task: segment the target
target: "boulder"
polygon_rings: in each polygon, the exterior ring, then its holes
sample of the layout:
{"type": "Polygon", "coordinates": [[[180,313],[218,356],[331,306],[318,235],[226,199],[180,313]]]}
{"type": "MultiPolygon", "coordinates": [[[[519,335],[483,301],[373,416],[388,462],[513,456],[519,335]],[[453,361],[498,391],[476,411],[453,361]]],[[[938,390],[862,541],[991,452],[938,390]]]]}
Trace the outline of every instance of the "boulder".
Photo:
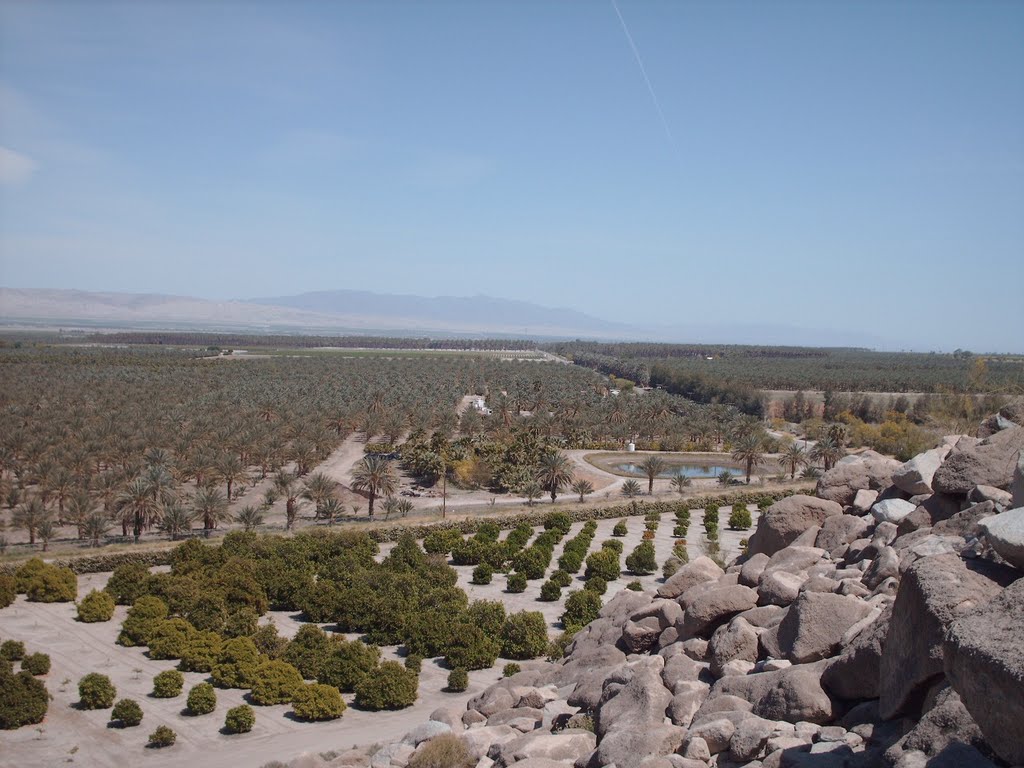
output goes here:
{"type": "Polygon", "coordinates": [[[874,589],[887,579],[899,576],[900,557],[894,548],[886,545],[878,554],[863,574],[863,583],[870,589],[874,589]]]}
{"type": "Polygon", "coordinates": [[[745,586],[756,588],[760,578],[770,558],[766,553],[758,553],[749,557],[742,565],[739,575],[739,583],[745,586]]]}
{"type": "Polygon", "coordinates": [[[751,703],[753,714],[769,720],[782,720],[793,723],[804,721],[819,723],[829,722],[835,717],[835,708],[831,699],[821,686],[820,678],[827,662],[816,662],[811,664],[795,665],[779,671],[755,673],[740,677],[723,677],[713,686],[710,698],[722,695],[734,695],[751,703]]]}
{"type": "Polygon", "coordinates": [[[657,593],[659,597],[675,599],[694,586],[716,580],[725,573],[713,560],[705,556],[701,556],[684,565],[663,584],[659,588],[657,593]]]}
{"type": "Polygon", "coordinates": [[[687,739],[699,738],[704,740],[711,755],[715,755],[728,749],[733,735],[737,726],[728,718],[719,718],[693,726],[689,729],[687,739]]]}
{"type": "Polygon", "coordinates": [[[873,504],[877,501],[879,494],[877,490],[859,489],[856,493],[851,505],[855,511],[860,514],[864,514],[868,512],[873,504]]]}
{"type": "Polygon", "coordinates": [[[898,498],[891,498],[877,502],[871,509],[871,514],[874,519],[879,522],[888,522],[897,524],[914,511],[917,507],[909,502],[898,498]]]}
{"type": "Polygon", "coordinates": [[[749,540],[748,552],[752,555],[761,552],[770,556],[792,543],[811,526],[820,526],[827,517],[843,514],[842,506],[834,501],[803,495],[794,495],[774,503],[759,517],[757,527],[749,540]]]}
{"type": "Polygon", "coordinates": [[[506,766],[515,763],[520,766],[522,760],[543,758],[550,761],[573,762],[592,753],[596,746],[596,736],[591,732],[580,729],[566,729],[554,733],[539,731],[524,734],[501,744],[490,755],[498,766],[506,766]]]}
{"type": "Polygon", "coordinates": [[[753,662],[757,660],[758,652],[758,634],[746,620],[737,616],[727,624],[720,627],[714,632],[709,643],[708,653],[710,660],[710,671],[717,677],[722,676],[725,665],[731,661],[738,660],[753,662]]]}
{"type": "Polygon", "coordinates": [[[989,602],[957,618],[950,628],[944,643],[944,668],[948,678],[991,746],[1001,758],[1012,764],[1024,764],[1024,643],[1021,638],[1024,625],[1024,579],[1018,579],[989,602]]]}
{"type": "Polygon", "coordinates": [[[787,606],[796,599],[802,586],[807,579],[806,574],[795,574],[779,570],[762,576],[758,589],[758,603],[763,606],[787,606]]]}
{"type": "Polygon", "coordinates": [[[946,687],[936,695],[934,704],[909,731],[886,751],[884,758],[892,764],[897,764],[905,753],[914,751],[923,753],[927,759],[939,754],[952,743],[956,743],[985,748],[985,744],[980,730],[954,690],[946,687]]]}
{"type": "Polygon", "coordinates": [[[883,718],[890,719],[900,714],[917,716],[928,688],[940,680],[943,674],[942,641],[948,627],[957,619],[998,594],[1001,586],[987,577],[968,569],[966,563],[954,554],[920,558],[904,573],[894,604],[881,659],[880,711],[883,718]]]}
{"type": "Polygon", "coordinates": [[[568,703],[591,712],[596,708],[601,697],[603,682],[611,670],[625,662],[626,655],[612,644],[607,644],[587,651],[579,650],[563,664],[555,667],[549,679],[553,683],[558,686],[574,685],[573,691],[567,696],[568,703]]]}
{"type": "Polygon", "coordinates": [[[710,691],[710,686],[702,682],[679,683],[675,690],[675,693],[667,711],[668,716],[674,724],[684,727],[689,727],[694,717],[705,701],[710,691]]]}
{"type": "Polygon", "coordinates": [[[664,686],[671,691],[676,692],[680,684],[696,681],[707,675],[707,665],[692,659],[684,653],[679,653],[666,660],[661,673],[664,686]]]}
{"type": "Polygon", "coordinates": [[[880,675],[882,648],[889,630],[892,609],[891,604],[882,611],[881,615],[858,634],[852,640],[844,649],[841,655],[829,663],[822,676],[822,682],[826,689],[835,696],[844,700],[877,699],[880,693],[880,675]]]}
{"type": "MultiPolygon", "coordinates": [[[[624,647],[630,653],[646,653],[655,645],[663,629],[657,616],[650,616],[637,621],[629,620],[622,630],[621,640],[624,647]]],[[[678,604],[673,604],[678,608],[678,604]]]]}
{"type": "Polygon", "coordinates": [[[936,523],[932,528],[932,532],[937,535],[954,535],[966,538],[974,536],[979,522],[986,518],[990,518],[998,513],[993,501],[985,501],[973,505],[965,510],[961,511],[947,519],[936,523]]]}
{"type": "Polygon", "coordinates": [[[458,736],[465,745],[473,758],[478,760],[487,755],[489,750],[496,744],[501,744],[521,736],[519,731],[507,725],[500,726],[471,728],[458,736]]]}
{"type": "Polygon", "coordinates": [[[996,552],[1009,563],[1019,570],[1024,571],[1024,507],[1004,512],[981,520],[978,524],[987,541],[996,552]]]}
{"type": "Polygon", "coordinates": [[[920,500],[919,506],[899,523],[898,534],[901,536],[921,528],[931,527],[939,522],[950,518],[961,510],[961,497],[940,493],[936,493],[920,500]]]}
{"type": "Polygon", "coordinates": [[[610,681],[606,680],[602,701],[596,712],[596,729],[599,736],[603,737],[614,729],[642,729],[649,725],[663,723],[672,695],[662,682],[663,660],[660,656],[650,656],[633,666],[631,679],[616,693],[608,698],[610,681]]]}
{"type": "Polygon", "coordinates": [[[786,616],[778,626],[778,639],[779,647],[785,657],[796,665],[830,657],[837,651],[845,633],[870,613],[872,607],[858,598],[819,592],[803,592],[792,605],[786,616]]]}
{"type": "Polygon", "coordinates": [[[972,489],[968,495],[968,500],[972,502],[979,503],[990,501],[1001,507],[1001,511],[1006,509],[1011,505],[1012,495],[1010,491],[1000,489],[985,485],[979,485],[972,489]]]}
{"type": "Polygon", "coordinates": [[[602,766],[616,766],[616,768],[640,768],[645,759],[653,755],[661,756],[673,753],[681,746],[687,730],[678,726],[667,724],[658,724],[639,729],[616,729],[601,740],[591,764],[602,766]]]}
{"type": "Polygon", "coordinates": [[[867,535],[869,528],[868,520],[855,515],[830,516],[821,524],[821,528],[816,538],[814,546],[830,552],[843,545],[848,544],[867,535]]]}
{"type": "Polygon", "coordinates": [[[762,578],[766,575],[779,571],[795,574],[807,571],[820,563],[827,553],[824,549],[814,547],[790,545],[772,555],[765,567],[762,578]]]}
{"type": "Polygon", "coordinates": [[[758,593],[748,587],[736,585],[715,588],[699,596],[689,604],[684,613],[681,631],[682,637],[709,637],[716,628],[737,613],[753,608],[757,603],[758,593]]]}
{"type": "Polygon", "coordinates": [[[917,455],[901,466],[893,473],[892,481],[899,489],[911,495],[926,494],[931,494],[933,490],[931,484],[934,475],[950,451],[950,447],[940,446],[917,455]]]}
{"type": "Polygon", "coordinates": [[[774,734],[777,728],[777,723],[752,715],[743,720],[737,725],[730,741],[728,758],[736,762],[744,763],[756,759],[765,747],[768,739],[774,734]]]}
{"type": "Polygon", "coordinates": [[[866,451],[862,455],[846,457],[825,473],[818,480],[815,493],[818,497],[835,502],[843,506],[849,506],[853,504],[857,491],[862,489],[880,491],[892,485],[892,477],[894,472],[901,467],[900,462],[883,456],[873,451],[866,451]]]}
{"type": "Polygon", "coordinates": [[[403,737],[402,742],[406,744],[410,744],[414,747],[437,736],[450,733],[452,732],[452,727],[445,723],[434,720],[430,720],[421,724],[408,733],[403,737]]]}
{"type": "Polygon", "coordinates": [[[1001,488],[1008,488],[1012,481],[1019,454],[1024,448],[1024,427],[1014,426],[995,433],[974,445],[960,440],[936,472],[932,484],[936,491],[950,494],[967,495],[975,486],[986,485],[1001,488]]]}

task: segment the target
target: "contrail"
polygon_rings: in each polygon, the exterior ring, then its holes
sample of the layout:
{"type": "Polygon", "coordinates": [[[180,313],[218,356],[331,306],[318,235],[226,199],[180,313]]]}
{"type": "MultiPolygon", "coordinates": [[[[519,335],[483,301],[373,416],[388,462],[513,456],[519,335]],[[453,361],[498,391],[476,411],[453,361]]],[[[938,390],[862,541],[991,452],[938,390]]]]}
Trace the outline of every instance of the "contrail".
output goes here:
{"type": "Polygon", "coordinates": [[[649,77],[639,51],[615,0],[611,0],[611,2],[640,70],[648,91],[658,114],[669,142],[678,161],[682,164],[682,158],[676,142],[655,90],[649,77]]]}

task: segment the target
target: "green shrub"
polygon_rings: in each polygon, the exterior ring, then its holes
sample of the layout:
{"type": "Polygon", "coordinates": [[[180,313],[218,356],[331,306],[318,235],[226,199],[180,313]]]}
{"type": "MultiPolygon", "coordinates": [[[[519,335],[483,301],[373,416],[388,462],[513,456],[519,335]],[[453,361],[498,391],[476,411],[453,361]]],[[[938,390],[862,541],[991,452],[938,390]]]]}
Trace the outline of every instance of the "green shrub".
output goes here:
{"type": "Polygon", "coordinates": [[[659,520],[654,520],[645,522],[645,530],[647,531],[656,532],[659,527],[659,520]]]}
{"type": "Polygon", "coordinates": [[[733,508],[728,520],[729,528],[735,530],[747,530],[751,528],[752,524],[752,516],[745,504],[736,504],[733,508]]]}
{"type": "Polygon", "coordinates": [[[446,529],[444,530],[435,530],[428,533],[424,538],[423,543],[423,547],[426,553],[431,554],[439,554],[448,555],[456,545],[460,544],[463,540],[461,533],[455,529],[446,529]]]}
{"type": "Polygon", "coordinates": [[[40,558],[34,557],[19,566],[15,572],[15,584],[16,592],[20,594],[27,593],[31,585],[49,566],[40,558]]]}
{"type": "Polygon", "coordinates": [[[270,660],[262,663],[257,666],[251,688],[251,696],[254,703],[265,706],[291,702],[295,692],[303,683],[303,677],[294,666],[284,661],[276,660],[270,660]]]}
{"type": "Polygon", "coordinates": [[[252,640],[247,638],[234,638],[224,643],[214,665],[211,670],[211,678],[216,686],[224,688],[248,688],[252,685],[259,661],[259,654],[252,640]]]}
{"type": "Polygon", "coordinates": [[[573,580],[571,575],[563,570],[555,570],[548,579],[562,589],[571,585],[573,580]]]}
{"type": "Polygon", "coordinates": [[[547,660],[551,662],[555,662],[564,657],[567,647],[572,641],[573,633],[563,632],[549,642],[546,652],[547,660]]]}
{"type": "Polygon", "coordinates": [[[117,640],[118,644],[129,647],[143,645],[148,645],[150,637],[161,621],[168,617],[168,605],[162,600],[154,596],[144,595],[137,599],[129,610],[117,640]]]}
{"type": "Polygon", "coordinates": [[[471,583],[478,585],[485,585],[491,583],[493,575],[493,569],[489,563],[482,562],[473,569],[471,583]]]}
{"type": "Polygon", "coordinates": [[[77,619],[82,622],[89,623],[109,621],[113,616],[115,605],[114,598],[107,592],[93,589],[77,605],[77,619]]]}
{"type": "Polygon", "coordinates": [[[677,524],[673,530],[673,537],[679,539],[685,539],[688,534],[688,526],[681,525],[677,524]]]}
{"type": "Polygon", "coordinates": [[[683,563],[677,556],[670,556],[664,563],[662,569],[662,575],[666,580],[672,577],[679,569],[683,563]]]}
{"type": "Polygon", "coordinates": [[[420,746],[409,760],[407,768],[472,768],[477,762],[462,739],[453,733],[448,733],[437,736],[420,746]]]}
{"type": "Polygon", "coordinates": [[[214,711],[216,707],[217,699],[216,693],[214,687],[209,683],[205,682],[201,682],[191,688],[187,697],[187,707],[191,715],[201,715],[208,714],[214,711]]]}
{"type": "Polygon", "coordinates": [[[637,580],[633,580],[626,585],[626,589],[632,591],[639,592],[643,591],[643,587],[641,583],[637,580]]]}
{"type": "Polygon", "coordinates": [[[222,649],[223,642],[220,636],[214,632],[200,631],[193,634],[182,654],[179,668],[184,671],[201,672],[210,672],[215,664],[222,649]]]}
{"type": "Polygon", "coordinates": [[[50,699],[44,684],[25,671],[14,674],[7,667],[8,662],[0,664],[0,729],[7,730],[15,729],[25,725],[39,723],[45,718],[50,699]]]}
{"type": "Polygon", "coordinates": [[[645,541],[638,545],[626,559],[626,566],[629,572],[636,575],[648,575],[656,572],[657,568],[657,564],[654,546],[651,542],[645,541]]]}
{"type": "Polygon", "coordinates": [[[0,658],[12,661],[19,661],[24,658],[26,652],[24,642],[12,640],[8,640],[0,644],[0,658]]]}
{"type": "Polygon", "coordinates": [[[289,640],[279,634],[275,623],[271,620],[270,622],[259,626],[251,638],[261,654],[272,659],[282,658],[289,645],[289,640]]]}
{"type": "Polygon", "coordinates": [[[16,586],[16,579],[12,575],[0,573],[0,609],[4,608],[10,605],[15,601],[17,593],[16,586]]]}
{"type": "Polygon", "coordinates": [[[416,654],[408,654],[404,659],[403,663],[406,669],[417,674],[419,674],[422,670],[423,657],[416,654]]]}
{"type": "Polygon", "coordinates": [[[108,677],[98,673],[89,673],[79,681],[78,687],[81,709],[106,709],[112,706],[116,697],[116,689],[108,677]]]}
{"type": "Polygon", "coordinates": [[[548,642],[546,621],[540,612],[521,611],[510,615],[503,626],[501,633],[501,655],[506,658],[519,660],[536,658],[544,653],[548,642]]]}
{"type": "Polygon", "coordinates": [[[569,514],[563,511],[547,513],[544,522],[544,526],[545,530],[558,532],[563,536],[567,535],[572,525],[572,520],[569,514]]]}
{"type": "Polygon", "coordinates": [[[184,677],[178,670],[166,670],[159,673],[154,677],[153,684],[153,691],[152,695],[157,698],[172,698],[181,695],[184,683],[184,677]]]}
{"type": "Polygon", "coordinates": [[[570,592],[566,600],[563,614],[561,618],[567,633],[574,633],[598,618],[602,605],[601,596],[590,588],[577,591],[570,592]]]}
{"type": "Polygon", "coordinates": [[[336,643],[319,627],[313,624],[303,624],[295,636],[288,644],[281,658],[296,668],[304,679],[316,679],[319,675],[327,658],[334,648],[336,643]]]}
{"type": "Polygon", "coordinates": [[[524,592],[527,586],[527,579],[524,573],[514,572],[508,576],[507,583],[507,591],[510,593],[520,593],[524,592]]]}
{"type": "Polygon", "coordinates": [[[30,583],[26,593],[29,601],[46,603],[75,601],[77,595],[77,576],[69,568],[51,566],[47,565],[30,583]]]}
{"type": "Polygon", "coordinates": [[[230,611],[225,621],[223,632],[225,636],[230,638],[249,637],[256,633],[259,615],[253,608],[247,605],[241,605],[230,611]]]}
{"type": "Polygon", "coordinates": [[[469,670],[484,669],[493,666],[501,649],[498,641],[484,632],[482,628],[470,623],[459,623],[454,629],[445,654],[446,663],[450,666],[463,668],[469,670]]]}
{"type": "Polygon", "coordinates": [[[249,705],[243,704],[228,710],[226,714],[225,723],[225,730],[229,733],[236,734],[247,733],[251,731],[255,723],[255,717],[253,709],[249,705]]]}
{"type": "Polygon", "coordinates": [[[503,670],[503,677],[510,677],[520,672],[521,668],[519,664],[511,662],[504,665],[503,670]]]}
{"type": "Polygon", "coordinates": [[[376,670],[380,661],[381,653],[378,647],[356,640],[340,642],[325,661],[317,680],[321,683],[331,685],[342,691],[351,692],[364,679],[376,670]]]}
{"type": "Polygon", "coordinates": [[[407,670],[396,662],[388,661],[381,664],[376,674],[366,676],[355,688],[356,697],[355,702],[358,707],[369,710],[399,709],[412,705],[416,700],[418,689],[418,676],[407,670]]]}
{"type": "Polygon", "coordinates": [[[34,676],[46,675],[50,671],[51,665],[51,658],[45,653],[38,652],[26,655],[22,660],[21,665],[22,670],[28,672],[34,676]]]}
{"type": "Polygon", "coordinates": [[[134,699],[125,698],[118,701],[114,706],[111,712],[110,721],[113,723],[119,723],[121,727],[134,727],[139,725],[143,718],[143,711],[138,703],[134,699]]]}
{"type": "Polygon", "coordinates": [[[584,590],[593,592],[599,596],[603,596],[607,591],[607,581],[599,576],[594,576],[587,580],[584,585],[584,590]]]}
{"type": "Polygon", "coordinates": [[[172,746],[176,740],[176,734],[171,728],[161,725],[156,728],[154,732],[149,735],[148,740],[149,746],[155,748],[162,748],[172,746]]]}
{"type": "Polygon", "coordinates": [[[621,520],[613,527],[612,535],[618,537],[625,537],[628,533],[628,529],[627,524],[625,520],[621,520]]]}
{"type": "Polygon", "coordinates": [[[296,716],[304,720],[315,721],[325,721],[339,718],[345,712],[346,706],[337,688],[323,684],[314,683],[300,686],[293,694],[293,709],[296,716]]]}
{"type": "Polygon", "coordinates": [[[673,546],[673,556],[679,559],[684,564],[689,563],[689,557],[686,543],[683,541],[676,541],[673,546]]]}
{"type": "Polygon", "coordinates": [[[184,618],[174,618],[161,621],[156,625],[150,636],[149,643],[149,656],[154,659],[180,659],[190,646],[195,630],[184,618]]]}
{"type": "Polygon", "coordinates": [[[602,542],[601,547],[602,550],[607,550],[609,549],[615,552],[616,554],[621,555],[624,549],[624,546],[622,542],[616,539],[610,539],[602,542]]]}
{"type": "Polygon", "coordinates": [[[103,590],[112,596],[117,604],[124,605],[133,605],[137,599],[145,594],[147,589],[147,581],[150,574],[147,566],[137,563],[126,563],[116,567],[103,590]]]}
{"type": "Polygon", "coordinates": [[[561,587],[556,583],[551,580],[543,582],[540,592],[539,600],[547,602],[556,602],[561,596],[561,587]]]}
{"type": "Polygon", "coordinates": [[[463,692],[469,687],[469,679],[467,670],[460,667],[455,667],[449,674],[447,682],[447,690],[451,692],[463,692]]]}
{"type": "Polygon", "coordinates": [[[603,548],[597,552],[591,553],[586,559],[585,579],[589,581],[593,577],[603,578],[606,582],[616,580],[619,576],[621,571],[619,554],[610,548],[603,548]]]}

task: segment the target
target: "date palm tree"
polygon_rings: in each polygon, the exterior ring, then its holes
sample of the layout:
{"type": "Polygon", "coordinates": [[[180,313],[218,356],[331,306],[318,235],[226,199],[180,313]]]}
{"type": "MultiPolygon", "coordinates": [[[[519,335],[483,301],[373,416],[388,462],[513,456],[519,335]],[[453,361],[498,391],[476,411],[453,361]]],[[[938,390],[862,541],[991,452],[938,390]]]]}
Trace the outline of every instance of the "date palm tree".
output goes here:
{"type": "Polygon", "coordinates": [[[228,501],[217,488],[200,488],[193,499],[193,510],[197,519],[202,519],[204,531],[208,532],[216,528],[219,523],[229,521],[231,516],[228,510],[228,501]]]}
{"type": "Polygon", "coordinates": [[[673,477],[671,481],[671,487],[681,496],[685,494],[686,489],[692,485],[692,479],[683,472],[679,470],[673,477]]]}
{"type": "Polygon", "coordinates": [[[572,492],[579,495],[579,502],[583,503],[585,496],[593,493],[594,489],[593,484],[589,481],[585,479],[576,479],[573,483],[571,487],[572,492]]]}
{"type": "Polygon", "coordinates": [[[379,495],[392,496],[397,490],[399,485],[397,476],[390,461],[380,456],[367,455],[354,468],[351,486],[354,491],[368,493],[369,499],[369,516],[373,517],[375,500],[379,495]]]}
{"type": "Polygon", "coordinates": [[[243,525],[245,531],[249,532],[259,527],[263,524],[264,518],[262,511],[257,507],[252,505],[245,505],[237,514],[236,520],[243,525]]]}
{"type": "Polygon", "coordinates": [[[30,545],[34,546],[37,532],[41,524],[49,518],[50,513],[38,498],[33,498],[17,507],[14,511],[11,522],[13,527],[27,531],[30,545]]]}
{"type": "Polygon", "coordinates": [[[52,518],[47,518],[40,523],[37,528],[36,533],[43,544],[42,549],[43,553],[47,551],[49,542],[56,536],[57,528],[52,518]]]}
{"type": "Polygon", "coordinates": [[[109,518],[102,513],[94,512],[85,519],[83,527],[83,536],[88,539],[92,547],[98,547],[102,538],[109,532],[111,525],[109,518]]]}
{"type": "Polygon", "coordinates": [[[303,482],[302,498],[313,502],[316,510],[316,517],[320,517],[326,502],[334,497],[338,483],[320,471],[309,476],[303,482]]]}
{"type": "Polygon", "coordinates": [[[540,485],[542,489],[550,494],[552,503],[556,501],[557,494],[561,489],[571,484],[573,479],[572,463],[563,453],[557,452],[543,455],[540,461],[538,469],[534,472],[534,480],[540,485]]]}
{"type": "Polygon", "coordinates": [[[817,442],[811,450],[809,455],[812,460],[819,461],[823,463],[825,471],[830,470],[835,464],[840,459],[846,454],[841,444],[831,435],[827,435],[817,442]]]}
{"type": "Polygon", "coordinates": [[[329,497],[323,503],[320,509],[318,516],[327,520],[328,525],[333,525],[336,519],[344,515],[346,507],[341,501],[334,497],[329,497]]]}
{"type": "Polygon", "coordinates": [[[275,476],[274,489],[278,497],[283,497],[286,501],[286,530],[291,530],[298,513],[298,500],[301,493],[297,477],[293,472],[281,471],[275,476]]]}
{"type": "Polygon", "coordinates": [[[804,447],[795,442],[787,447],[780,455],[780,462],[783,467],[787,467],[791,474],[791,480],[795,479],[796,470],[807,465],[810,460],[804,447]]]}
{"type": "Polygon", "coordinates": [[[182,534],[190,531],[197,514],[189,510],[179,501],[176,500],[168,504],[164,505],[163,514],[160,526],[161,531],[170,536],[172,541],[176,541],[182,534]]]}
{"type": "Polygon", "coordinates": [[[624,482],[621,488],[622,495],[631,499],[641,494],[641,485],[634,479],[629,479],[624,482]]]}
{"type": "Polygon", "coordinates": [[[648,479],[648,495],[653,495],[653,488],[654,482],[657,477],[668,469],[668,464],[662,457],[655,455],[649,455],[641,462],[640,467],[648,479]]]}
{"type": "Polygon", "coordinates": [[[742,434],[735,444],[732,454],[733,461],[742,461],[745,466],[746,483],[749,484],[752,470],[755,466],[759,466],[765,463],[766,459],[763,449],[763,436],[756,432],[742,434]]]}
{"type": "Polygon", "coordinates": [[[227,501],[232,500],[232,489],[235,482],[243,483],[248,480],[248,473],[240,458],[234,454],[224,454],[216,464],[215,469],[215,473],[220,480],[226,484],[227,501]]]}
{"type": "Polygon", "coordinates": [[[142,531],[160,520],[160,504],[154,499],[151,487],[144,477],[139,476],[132,479],[118,497],[116,505],[122,521],[122,529],[126,530],[128,526],[132,527],[135,543],[139,541],[142,531]]]}
{"type": "Polygon", "coordinates": [[[538,482],[534,481],[530,481],[523,485],[520,491],[521,495],[527,498],[528,506],[533,506],[534,502],[544,494],[544,490],[538,482]]]}

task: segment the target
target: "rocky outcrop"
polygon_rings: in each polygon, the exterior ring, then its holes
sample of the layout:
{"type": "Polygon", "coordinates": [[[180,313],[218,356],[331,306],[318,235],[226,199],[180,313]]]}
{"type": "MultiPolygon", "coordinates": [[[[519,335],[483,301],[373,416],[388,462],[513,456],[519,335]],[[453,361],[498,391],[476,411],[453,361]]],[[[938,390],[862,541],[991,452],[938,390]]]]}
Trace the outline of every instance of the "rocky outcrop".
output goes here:
{"type": "Polygon", "coordinates": [[[975,444],[961,440],[950,453],[934,475],[933,488],[939,492],[966,496],[975,486],[986,485],[1004,489],[1010,487],[1020,453],[1024,448],[1024,427],[1014,426],[996,433],[975,444]]]}
{"type": "Polygon", "coordinates": [[[658,590],[658,597],[675,599],[696,585],[718,580],[725,572],[714,561],[705,556],[700,556],[679,568],[658,590]]]}
{"type": "Polygon", "coordinates": [[[1012,764],[1024,764],[1024,578],[1018,580],[988,602],[958,618],[949,629],[944,642],[944,669],[951,683],[991,746],[1003,759],[1012,764]]]}
{"type": "Polygon", "coordinates": [[[951,446],[941,446],[916,456],[905,463],[893,473],[892,480],[895,486],[906,493],[912,496],[932,493],[931,483],[935,473],[951,450],[951,446]]]}
{"type": "Polygon", "coordinates": [[[817,483],[815,492],[817,497],[835,502],[843,506],[852,505],[859,490],[868,490],[881,491],[892,485],[893,474],[903,466],[898,462],[872,451],[867,451],[859,455],[849,456],[841,460],[831,469],[823,474],[817,483]]]}
{"type": "Polygon", "coordinates": [[[792,605],[777,630],[779,648],[785,657],[796,665],[831,657],[837,651],[846,632],[871,612],[871,606],[863,600],[853,597],[827,593],[803,592],[792,605]]]}
{"type": "Polygon", "coordinates": [[[772,504],[759,518],[756,530],[749,540],[748,550],[750,554],[764,553],[770,556],[791,544],[811,526],[820,526],[828,517],[843,514],[842,506],[836,502],[804,495],[795,495],[772,504]]]}
{"type": "Polygon", "coordinates": [[[988,542],[997,553],[1017,569],[1024,571],[1024,508],[1019,508],[979,520],[978,525],[988,542]]]}

